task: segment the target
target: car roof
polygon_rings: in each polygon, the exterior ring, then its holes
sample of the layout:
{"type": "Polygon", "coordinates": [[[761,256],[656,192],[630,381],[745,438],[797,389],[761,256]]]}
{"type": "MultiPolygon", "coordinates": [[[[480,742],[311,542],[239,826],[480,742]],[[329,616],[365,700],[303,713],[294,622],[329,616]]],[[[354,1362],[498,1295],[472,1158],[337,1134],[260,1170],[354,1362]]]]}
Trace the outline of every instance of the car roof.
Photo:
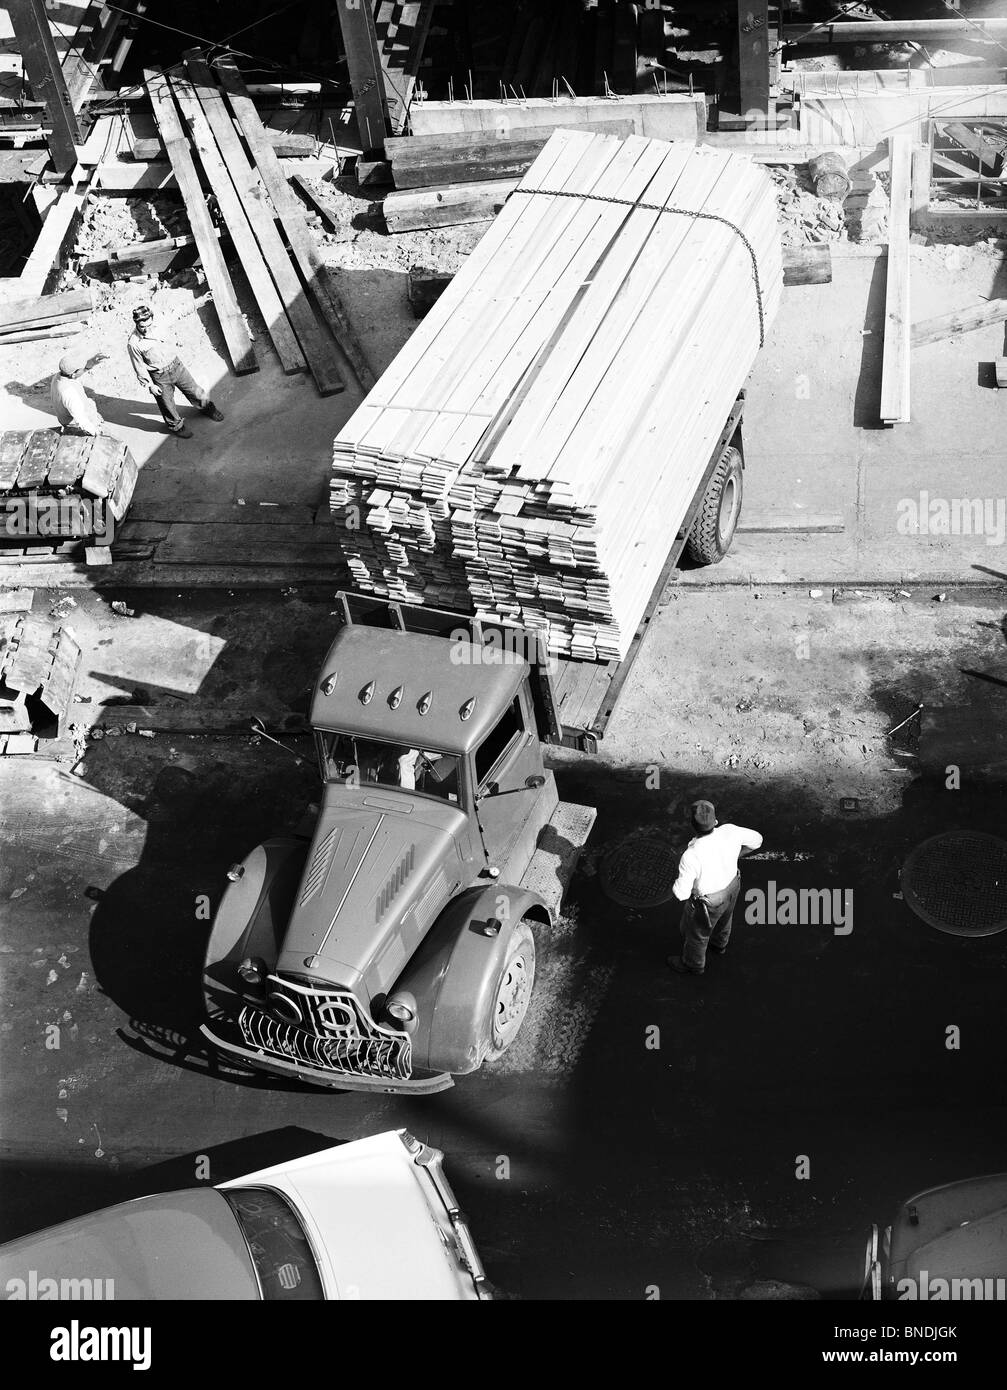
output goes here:
{"type": "Polygon", "coordinates": [[[529,669],[528,662],[511,650],[468,645],[435,635],[349,624],[338,631],[321,670],[312,701],[311,722],[316,729],[344,731],[355,736],[389,741],[407,747],[462,754],[478,746],[514,698],[529,669]],[[373,681],[375,689],[365,705],[360,695],[373,681]],[[420,701],[429,694],[429,707],[425,715],[419,712],[420,701]],[[458,655],[479,654],[479,661],[457,660],[458,655]],[[326,682],[334,676],[335,684],[330,694],[324,694],[326,682]],[[463,720],[461,710],[473,701],[470,714],[463,720]],[[401,686],[401,696],[393,709],[391,700],[401,686]]]}
{"type": "Polygon", "coordinates": [[[50,1279],[114,1281],[114,1300],[258,1300],[261,1296],[252,1261],[237,1221],[223,1195],[209,1187],[142,1198],[48,1228],[0,1247],[0,1288],[9,1287],[10,1280],[50,1279]]]}

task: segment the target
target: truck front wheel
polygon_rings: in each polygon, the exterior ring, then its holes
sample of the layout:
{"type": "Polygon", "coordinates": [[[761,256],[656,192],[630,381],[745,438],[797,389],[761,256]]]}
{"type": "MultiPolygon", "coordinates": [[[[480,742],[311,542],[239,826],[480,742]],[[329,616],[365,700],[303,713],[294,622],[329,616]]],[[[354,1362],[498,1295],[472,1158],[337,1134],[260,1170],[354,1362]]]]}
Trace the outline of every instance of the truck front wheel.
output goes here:
{"type": "Polygon", "coordinates": [[[514,930],[495,986],[488,1024],[489,1043],[484,1060],[494,1060],[503,1054],[515,1039],[523,1023],[530,1001],[534,982],[536,953],[533,932],[528,919],[522,919],[514,930]]]}
{"type": "Polygon", "coordinates": [[[739,450],[733,446],[727,446],[711,478],[686,543],[686,552],[691,560],[699,564],[706,565],[718,563],[727,553],[733,540],[741,510],[743,490],[743,466],[739,450]]]}

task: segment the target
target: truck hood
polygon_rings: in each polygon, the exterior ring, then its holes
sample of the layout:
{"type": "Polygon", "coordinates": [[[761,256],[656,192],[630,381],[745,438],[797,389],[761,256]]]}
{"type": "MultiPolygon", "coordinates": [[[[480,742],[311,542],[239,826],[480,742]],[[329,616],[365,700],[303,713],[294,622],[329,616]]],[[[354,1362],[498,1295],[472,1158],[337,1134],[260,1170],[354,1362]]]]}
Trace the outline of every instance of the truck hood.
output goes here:
{"type": "Polygon", "coordinates": [[[312,844],[295,898],[283,947],[277,959],[277,973],[310,982],[337,984],[355,992],[366,1001],[390,988],[442,907],[459,887],[462,875],[459,842],[467,821],[456,805],[413,794],[327,783],[312,844]]]}

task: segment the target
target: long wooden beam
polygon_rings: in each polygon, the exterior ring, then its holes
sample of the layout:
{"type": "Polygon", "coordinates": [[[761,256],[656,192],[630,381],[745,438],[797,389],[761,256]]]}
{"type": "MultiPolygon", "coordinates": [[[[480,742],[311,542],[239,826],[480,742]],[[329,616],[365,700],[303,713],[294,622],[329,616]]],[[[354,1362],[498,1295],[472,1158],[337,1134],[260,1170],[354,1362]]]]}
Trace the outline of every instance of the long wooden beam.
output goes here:
{"type": "Polygon", "coordinates": [[[192,145],[198,153],[205,174],[260,312],[286,375],[306,371],[307,363],[298,343],[249,222],[243,199],[232,182],[203,111],[189,82],[183,78],[171,77],[171,88],[190,130],[192,145]]]}
{"type": "Polygon", "coordinates": [[[349,74],[356,118],[365,155],[381,151],[386,132],[387,122],[384,95],[384,77],[371,0],[336,0],[349,74]]]}
{"type": "Polygon", "coordinates": [[[277,291],[290,324],[300,345],[321,395],[335,394],[343,388],[333,344],[317,320],[275,224],[273,209],[269,204],[254,168],[244,150],[220,90],[216,85],[208,66],[193,50],[183,55],[205,120],[209,126],[277,291]]]}
{"type": "Polygon", "coordinates": [[[248,328],[241,313],[192,158],[166,79],[156,71],[146,70],[144,78],[154,111],[155,119],[185,205],[189,221],[234,371],[239,375],[259,370],[248,328]]]}
{"type": "Polygon", "coordinates": [[[19,47],[23,65],[35,99],[45,103],[51,127],[48,143],[54,165],[59,172],[64,173],[72,169],[76,162],[76,146],[82,143],[81,132],[56,50],[46,8],[42,0],[8,0],[7,7],[19,47]]]}
{"type": "Polygon", "coordinates": [[[891,187],[890,194],[886,296],[880,411],[881,421],[891,424],[908,422],[910,418],[910,233],[911,179],[913,140],[908,134],[889,138],[891,187]]]}
{"type": "Polygon", "coordinates": [[[355,374],[364,390],[369,390],[376,380],[347,314],[337,287],[305,222],[304,208],[290,187],[237,68],[229,62],[221,61],[216,66],[217,77],[226,92],[233,115],[249,147],[263,184],[286,236],[296,263],[334,335],[338,347],[346,360],[345,378],[355,374]]]}

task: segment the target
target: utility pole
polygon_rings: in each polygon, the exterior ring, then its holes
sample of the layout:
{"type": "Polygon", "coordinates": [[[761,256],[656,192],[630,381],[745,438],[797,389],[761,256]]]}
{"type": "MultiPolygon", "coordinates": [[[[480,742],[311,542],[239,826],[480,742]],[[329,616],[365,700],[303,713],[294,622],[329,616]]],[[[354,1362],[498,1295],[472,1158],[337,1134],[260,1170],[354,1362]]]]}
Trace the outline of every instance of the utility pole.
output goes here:
{"type": "Polygon", "coordinates": [[[54,43],[44,0],[8,0],[7,6],[19,47],[24,69],[36,100],[45,103],[51,129],[48,139],[49,150],[56,170],[62,174],[71,170],[77,162],[76,146],[82,143],[82,136],[54,43]]]}
{"type": "Polygon", "coordinates": [[[371,0],[338,0],[338,13],[347,60],[356,118],[365,157],[382,156],[387,126],[385,103],[384,80],[371,0]]]}

